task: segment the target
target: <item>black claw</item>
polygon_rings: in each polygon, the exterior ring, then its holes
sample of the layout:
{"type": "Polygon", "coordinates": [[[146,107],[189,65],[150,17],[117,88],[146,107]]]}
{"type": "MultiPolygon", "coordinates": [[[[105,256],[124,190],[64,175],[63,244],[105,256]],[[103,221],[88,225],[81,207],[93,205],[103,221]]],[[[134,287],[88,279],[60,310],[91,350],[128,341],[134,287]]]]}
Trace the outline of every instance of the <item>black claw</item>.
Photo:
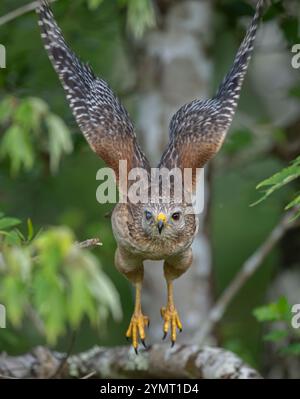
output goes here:
{"type": "Polygon", "coordinates": [[[137,356],[138,354],[138,349],[136,348],[134,348],[134,350],[136,354],[137,356]]]}
{"type": "Polygon", "coordinates": [[[141,339],[141,342],[145,349],[147,349],[147,346],[144,339],[141,339]]]}
{"type": "Polygon", "coordinates": [[[181,328],[180,327],[179,332],[182,333],[183,329],[181,328]]]}
{"type": "Polygon", "coordinates": [[[150,324],[150,320],[149,319],[147,327],[149,328],[150,324]]]}
{"type": "Polygon", "coordinates": [[[164,332],[164,334],[162,338],[163,341],[167,336],[167,332],[164,332]]]}
{"type": "Polygon", "coordinates": [[[172,340],[171,343],[171,348],[173,348],[175,344],[175,341],[172,340]]]}
{"type": "Polygon", "coordinates": [[[129,341],[129,337],[126,337],[127,343],[129,341]]]}

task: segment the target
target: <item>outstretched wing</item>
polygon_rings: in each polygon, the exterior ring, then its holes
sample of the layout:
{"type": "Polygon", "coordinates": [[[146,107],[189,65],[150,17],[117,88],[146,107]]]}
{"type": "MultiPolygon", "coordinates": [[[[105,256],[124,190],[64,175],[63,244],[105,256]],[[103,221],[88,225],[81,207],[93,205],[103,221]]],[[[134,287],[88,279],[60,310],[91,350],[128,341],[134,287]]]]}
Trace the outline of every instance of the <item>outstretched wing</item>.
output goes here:
{"type": "Polygon", "coordinates": [[[159,166],[170,168],[178,167],[182,169],[187,168],[200,168],[218,152],[224,140],[235,113],[242,85],[252,53],[260,18],[262,14],[264,5],[264,0],[259,0],[256,7],[256,12],[235,58],[234,64],[222,83],[215,97],[206,101],[195,100],[179,109],[172,119],[170,125],[170,137],[168,146],[161,159],[159,166]]]}
{"type": "Polygon", "coordinates": [[[127,160],[128,171],[134,167],[143,167],[148,169],[148,163],[137,142],[132,123],[127,112],[105,81],[96,77],[89,66],[81,62],[68,46],[65,41],[61,31],[57,24],[47,1],[41,0],[37,10],[41,34],[45,48],[65,90],[67,99],[78,124],[90,146],[106,163],[109,167],[113,168],[118,179],[118,172],[119,160],[127,160]]]}

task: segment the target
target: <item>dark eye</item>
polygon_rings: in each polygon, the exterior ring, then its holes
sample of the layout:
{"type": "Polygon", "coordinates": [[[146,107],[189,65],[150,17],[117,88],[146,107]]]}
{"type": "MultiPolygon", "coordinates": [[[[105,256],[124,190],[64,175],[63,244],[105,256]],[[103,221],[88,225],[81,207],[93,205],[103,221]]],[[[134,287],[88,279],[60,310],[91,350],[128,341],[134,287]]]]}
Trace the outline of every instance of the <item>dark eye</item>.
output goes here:
{"type": "Polygon", "coordinates": [[[148,220],[149,221],[152,217],[152,213],[150,211],[146,211],[145,214],[146,220],[148,220]]]}
{"type": "Polygon", "coordinates": [[[180,212],[176,212],[172,214],[172,218],[174,221],[178,221],[180,218],[180,212]]]}

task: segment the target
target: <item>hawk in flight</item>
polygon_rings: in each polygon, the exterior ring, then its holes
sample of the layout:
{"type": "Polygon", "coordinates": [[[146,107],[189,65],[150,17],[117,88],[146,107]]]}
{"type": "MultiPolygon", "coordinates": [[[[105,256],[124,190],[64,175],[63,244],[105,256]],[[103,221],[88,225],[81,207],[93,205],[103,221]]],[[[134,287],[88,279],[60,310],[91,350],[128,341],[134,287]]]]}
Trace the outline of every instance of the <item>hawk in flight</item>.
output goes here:
{"type": "MultiPolygon", "coordinates": [[[[192,265],[192,252],[191,245],[196,234],[198,226],[197,215],[190,212],[190,203],[186,201],[176,202],[172,196],[167,199],[158,192],[156,200],[145,203],[134,203],[129,201],[115,205],[112,217],[112,226],[117,245],[115,264],[118,270],[125,275],[136,288],[135,307],[126,336],[132,339],[133,348],[137,351],[139,339],[145,346],[145,327],[149,325],[149,318],[143,314],[141,306],[141,296],[143,277],[143,261],[148,259],[153,260],[164,260],[164,274],[167,286],[167,305],[161,309],[164,336],[170,331],[172,346],[176,340],[177,329],[182,330],[182,325],[173,300],[173,281],[184,273],[192,265]]],[[[150,166],[137,141],[133,125],[126,110],[105,81],[95,76],[90,66],[81,62],[67,44],[46,0],[41,0],[37,10],[44,46],[64,88],[69,105],[80,128],[91,148],[115,173],[119,184],[119,160],[127,161],[127,173],[133,168],[143,168],[150,175],[150,166]]],[[[171,119],[169,130],[169,141],[157,168],[180,169],[190,168],[194,172],[197,168],[201,168],[218,152],[227,134],[235,113],[242,85],[252,53],[257,30],[264,6],[264,0],[258,0],[255,14],[234,60],[233,65],[221,84],[215,96],[207,101],[195,100],[181,107],[171,119]]],[[[191,193],[195,188],[195,179],[192,179],[191,193]]]]}

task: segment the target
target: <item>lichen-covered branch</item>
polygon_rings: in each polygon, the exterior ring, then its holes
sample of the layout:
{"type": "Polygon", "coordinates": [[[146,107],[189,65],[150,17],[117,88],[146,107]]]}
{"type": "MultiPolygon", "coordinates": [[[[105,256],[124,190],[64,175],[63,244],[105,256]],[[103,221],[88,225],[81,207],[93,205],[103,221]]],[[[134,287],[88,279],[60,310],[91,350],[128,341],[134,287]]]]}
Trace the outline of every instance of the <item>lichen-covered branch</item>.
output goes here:
{"type": "Polygon", "coordinates": [[[78,242],[77,244],[79,248],[84,249],[89,248],[93,248],[97,246],[102,246],[100,239],[96,238],[91,238],[93,239],[89,239],[82,242],[78,242]]]}
{"type": "Polygon", "coordinates": [[[178,345],[171,349],[167,344],[153,345],[153,346],[137,355],[127,346],[111,348],[96,347],[85,352],[68,357],[61,368],[60,367],[65,358],[65,354],[52,351],[44,347],[37,347],[30,353],[19,356],[9,356],[4,353],[0,355],[0,378],[54,378],[87,378],[91,376],[95,378],[177,378],[230,379],[250,379],[261,378],[258,372],[247,365],[233,353],[220,348],[206,347],[201,348],[195,345],[178,345]],[[60,369],[59,375],[55,372],[60,369]]]}

